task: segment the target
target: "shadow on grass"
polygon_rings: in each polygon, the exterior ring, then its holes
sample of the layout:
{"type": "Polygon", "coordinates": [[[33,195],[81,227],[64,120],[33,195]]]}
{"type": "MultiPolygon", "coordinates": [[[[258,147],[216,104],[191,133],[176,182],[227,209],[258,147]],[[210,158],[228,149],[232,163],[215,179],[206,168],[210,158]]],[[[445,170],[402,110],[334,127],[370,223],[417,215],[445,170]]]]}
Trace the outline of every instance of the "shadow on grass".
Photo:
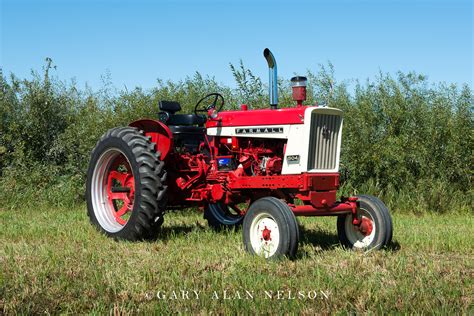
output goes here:
{"type": "MultiPolygon", "coordinates": [[[[308,229],[303,226],[299,226],[300,234],[300,246],[309,245],[316,247],[316,252],[322,252],[332,250],[336,248],[341,246],[337,234],[327,232],[322,230],[308,229]]],[[[401,248],[399,242],[395,240],[392,240],[391,243],[384,248],[383,251],[394,252],[398,252],[401,248]]],[[[296,259],[302,258],[310,253],[301,249],[300,247],[299,253],[296,259]]]]}
{"type": "MultiPolygon", "coordinates": [[[[299,227],[300,238],[299,242],[300,246],[309,245],[316,248],[316,252],[330,251],[340,246],[339,240],[337,234],[327,232],[323,230],[313,229],[308,229],[301,225],[299,227]]],[[[203,232],[207,230],[213,230],[210,227],[201,225],[199,222],[194,224],[184,225],[178,225],[161,227],[159,233],[156,238],[146,241],[150,242],[163,241],[165,242],[174,239],[183,237],[187,234],[193,232],[203,232]]],[[[395,252],[400,251],[401,247],[398,241],[394,240],[383,250],[391,252],[395,252]]],[[[237,228],[233,228],[223,229],[215,232],[220,234],[235,233],[241,233],[241,227],[237,228]]],[[[296,259],[302,258],[310,253],[303,250],[301,246],[296,259]]]]}
{"type": "Polygon", "coordinates": [[[400,250],[401,248],[401,246],[399,242],[395,240],[392,240],[390,244],[385,247],[385,250],[391,252],[396,252],[400,250]]]}
{"type": "Polygon", "coordinates": [[[194,231],[203,231],[209,229],[200,225],[191,224],[189,225],[178,225],[161,227],[157,235],[151,238],[142,240],[144,242],[149,242],[153,243],[159,241],[167,242],[167,241],[184,237],[187,234],[194,231]]]}
{"type": "Polygon", "coordinates": [[[319,247],[323,250],[329,250],[333,249],[339,245],[339,241],[337,235],[329,233],[325,231],[320,230],[308,229],[303,226],[299,226],[300,234],[300,244],[303,245],[308,244],[319,247]]]}

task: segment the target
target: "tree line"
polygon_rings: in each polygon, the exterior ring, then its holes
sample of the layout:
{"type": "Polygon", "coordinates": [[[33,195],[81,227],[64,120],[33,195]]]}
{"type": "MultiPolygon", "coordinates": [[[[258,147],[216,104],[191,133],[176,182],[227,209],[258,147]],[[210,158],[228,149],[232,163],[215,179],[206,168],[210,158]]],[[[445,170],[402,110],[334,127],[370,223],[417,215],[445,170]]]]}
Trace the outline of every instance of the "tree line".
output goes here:
{"type": "MultiPolygon", "coordinates": [[[[413,212],[440,212],[473,211],[472,171],[474,165],[473,112],[473,91],[468,85],[432,83],[424,76],[415,73],[379,74],[376,78],[364,81],[335,81],[333,66],[329,63],[307,73],[308,83],[307,104],[321,103],[344,110],[344,125],[341,158],[342,194],[371,193],[380,196],[394,211],[413,212]]],[[[207,93],[216,92],[223,94],[226,100],[225,109],[235,109],[243,102],[254,108],[268,107],[267,86],[242,63],[229,66],[235,78],[235,88],[220,84],[215,78],[203,76],[198,73],[177,82],[157,80],[154,88],[146,90],[139,87],[118,89],[111,84],[110,77],[105,76],[101,88],[95,90],[89,87],[79,88],[75,81],[62,81],[54,76],[55,67],[49,57],[41,73],[33,72],[29,78],[18,78],[13,74],[0,74],[0,206],[13,208],[26,204],[45,203],[57,205],[70,205],[84,202],[85,176],[91,151],[101,134],[110,128],[127,124],[133,120],[144,117],[157,118],[159,100],[175,100],[182,104],[184,113],[191,112],[196,101],[207,93]]],[[[289,79],[279,78],[279,97],[281,106],[293,106],[289,79]]]]}

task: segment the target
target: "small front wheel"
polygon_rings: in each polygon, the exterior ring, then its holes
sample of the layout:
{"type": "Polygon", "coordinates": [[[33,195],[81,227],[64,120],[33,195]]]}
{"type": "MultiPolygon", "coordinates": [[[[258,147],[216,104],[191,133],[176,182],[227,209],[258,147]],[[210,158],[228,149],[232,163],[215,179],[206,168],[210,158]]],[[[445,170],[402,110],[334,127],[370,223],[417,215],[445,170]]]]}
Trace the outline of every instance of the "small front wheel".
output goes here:
{"type": "Polygon", "coordinates": [[[358,195],[358,201],[360,206],[357,211],[357,218],[360,220],[358,225],[353,225],[353,215],[349,214],[338,216],[337,223],[338,236],[342,245],[348,248],[355,249],[379,249],[387,245],[391,242],[392,234],[392,221],[388,209],[381,200],[376,197],[368,195],[358,195]]]}
{"type": "Polygon", "coordinates": [[[245,248],[249,253],[254,254],[270,259],[279,258],[285,256],[292,258],[296,254],[298,245],[299,233],[298,224],[295,216],[287,204],[277,198],[271,197],[265,197],[256,201],[251,205],[244,218],[243,227],[243,239],[245,248]]]}

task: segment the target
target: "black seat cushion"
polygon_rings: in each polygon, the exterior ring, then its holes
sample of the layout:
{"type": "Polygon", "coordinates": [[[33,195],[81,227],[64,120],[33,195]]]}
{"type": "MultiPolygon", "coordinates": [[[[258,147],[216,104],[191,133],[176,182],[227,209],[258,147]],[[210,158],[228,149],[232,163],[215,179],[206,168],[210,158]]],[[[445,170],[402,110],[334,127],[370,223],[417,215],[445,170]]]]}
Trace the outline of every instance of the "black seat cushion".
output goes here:
{"type": "Polygon", "coordinates": [[[166,124],[171,126],[176,125],[202,125],[206,122],[206,118],[202,116],[198,116],[194,114],[173,114],[175,115],[170,115],[169,119],[167,120],[166,124]]]}
{"type": "Polygon", "coordinates": [[[202,135],[205,133],[205,129],[204,127],[190,126],[169,126],[170,129],[173,134],[187,134],[202,135]]]}
{"type": "Polygon", "coordinates": [[[159,101],[159,109],[162,111],[169,112],[167,113],[173,114],[181,110],[181,107],[179,102],[171,101],[167,101],[161,100],[163,101],[159,101]]]}

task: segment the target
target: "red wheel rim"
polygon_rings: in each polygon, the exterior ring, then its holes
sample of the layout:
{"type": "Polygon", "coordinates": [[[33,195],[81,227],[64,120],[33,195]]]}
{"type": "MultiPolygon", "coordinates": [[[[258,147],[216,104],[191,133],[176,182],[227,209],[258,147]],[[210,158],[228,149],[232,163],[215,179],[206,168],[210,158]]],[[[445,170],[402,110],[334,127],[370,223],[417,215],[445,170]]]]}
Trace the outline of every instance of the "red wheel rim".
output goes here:
{"type": "Polygon", "coordinates": [[[133,173],[128,162],[123,154],[118,154],[111,163],[110,167],[107,172],[107,198],[110,208],[112,209],[114,218],[121,226],[126,224],[133,209],[135,190],[135,183],[133,173]]]}
{"type": "Polygon", "coordinates": [[[90,181],[90,202],[96,219],[101,228],[110,233],[116,233],[123,229],[132,214],[135,196],[135,186],[134,175],[129,161],[126,156],[120,149],[112,147],[105,150],[99,157],[96,162],[90,181]]]}

